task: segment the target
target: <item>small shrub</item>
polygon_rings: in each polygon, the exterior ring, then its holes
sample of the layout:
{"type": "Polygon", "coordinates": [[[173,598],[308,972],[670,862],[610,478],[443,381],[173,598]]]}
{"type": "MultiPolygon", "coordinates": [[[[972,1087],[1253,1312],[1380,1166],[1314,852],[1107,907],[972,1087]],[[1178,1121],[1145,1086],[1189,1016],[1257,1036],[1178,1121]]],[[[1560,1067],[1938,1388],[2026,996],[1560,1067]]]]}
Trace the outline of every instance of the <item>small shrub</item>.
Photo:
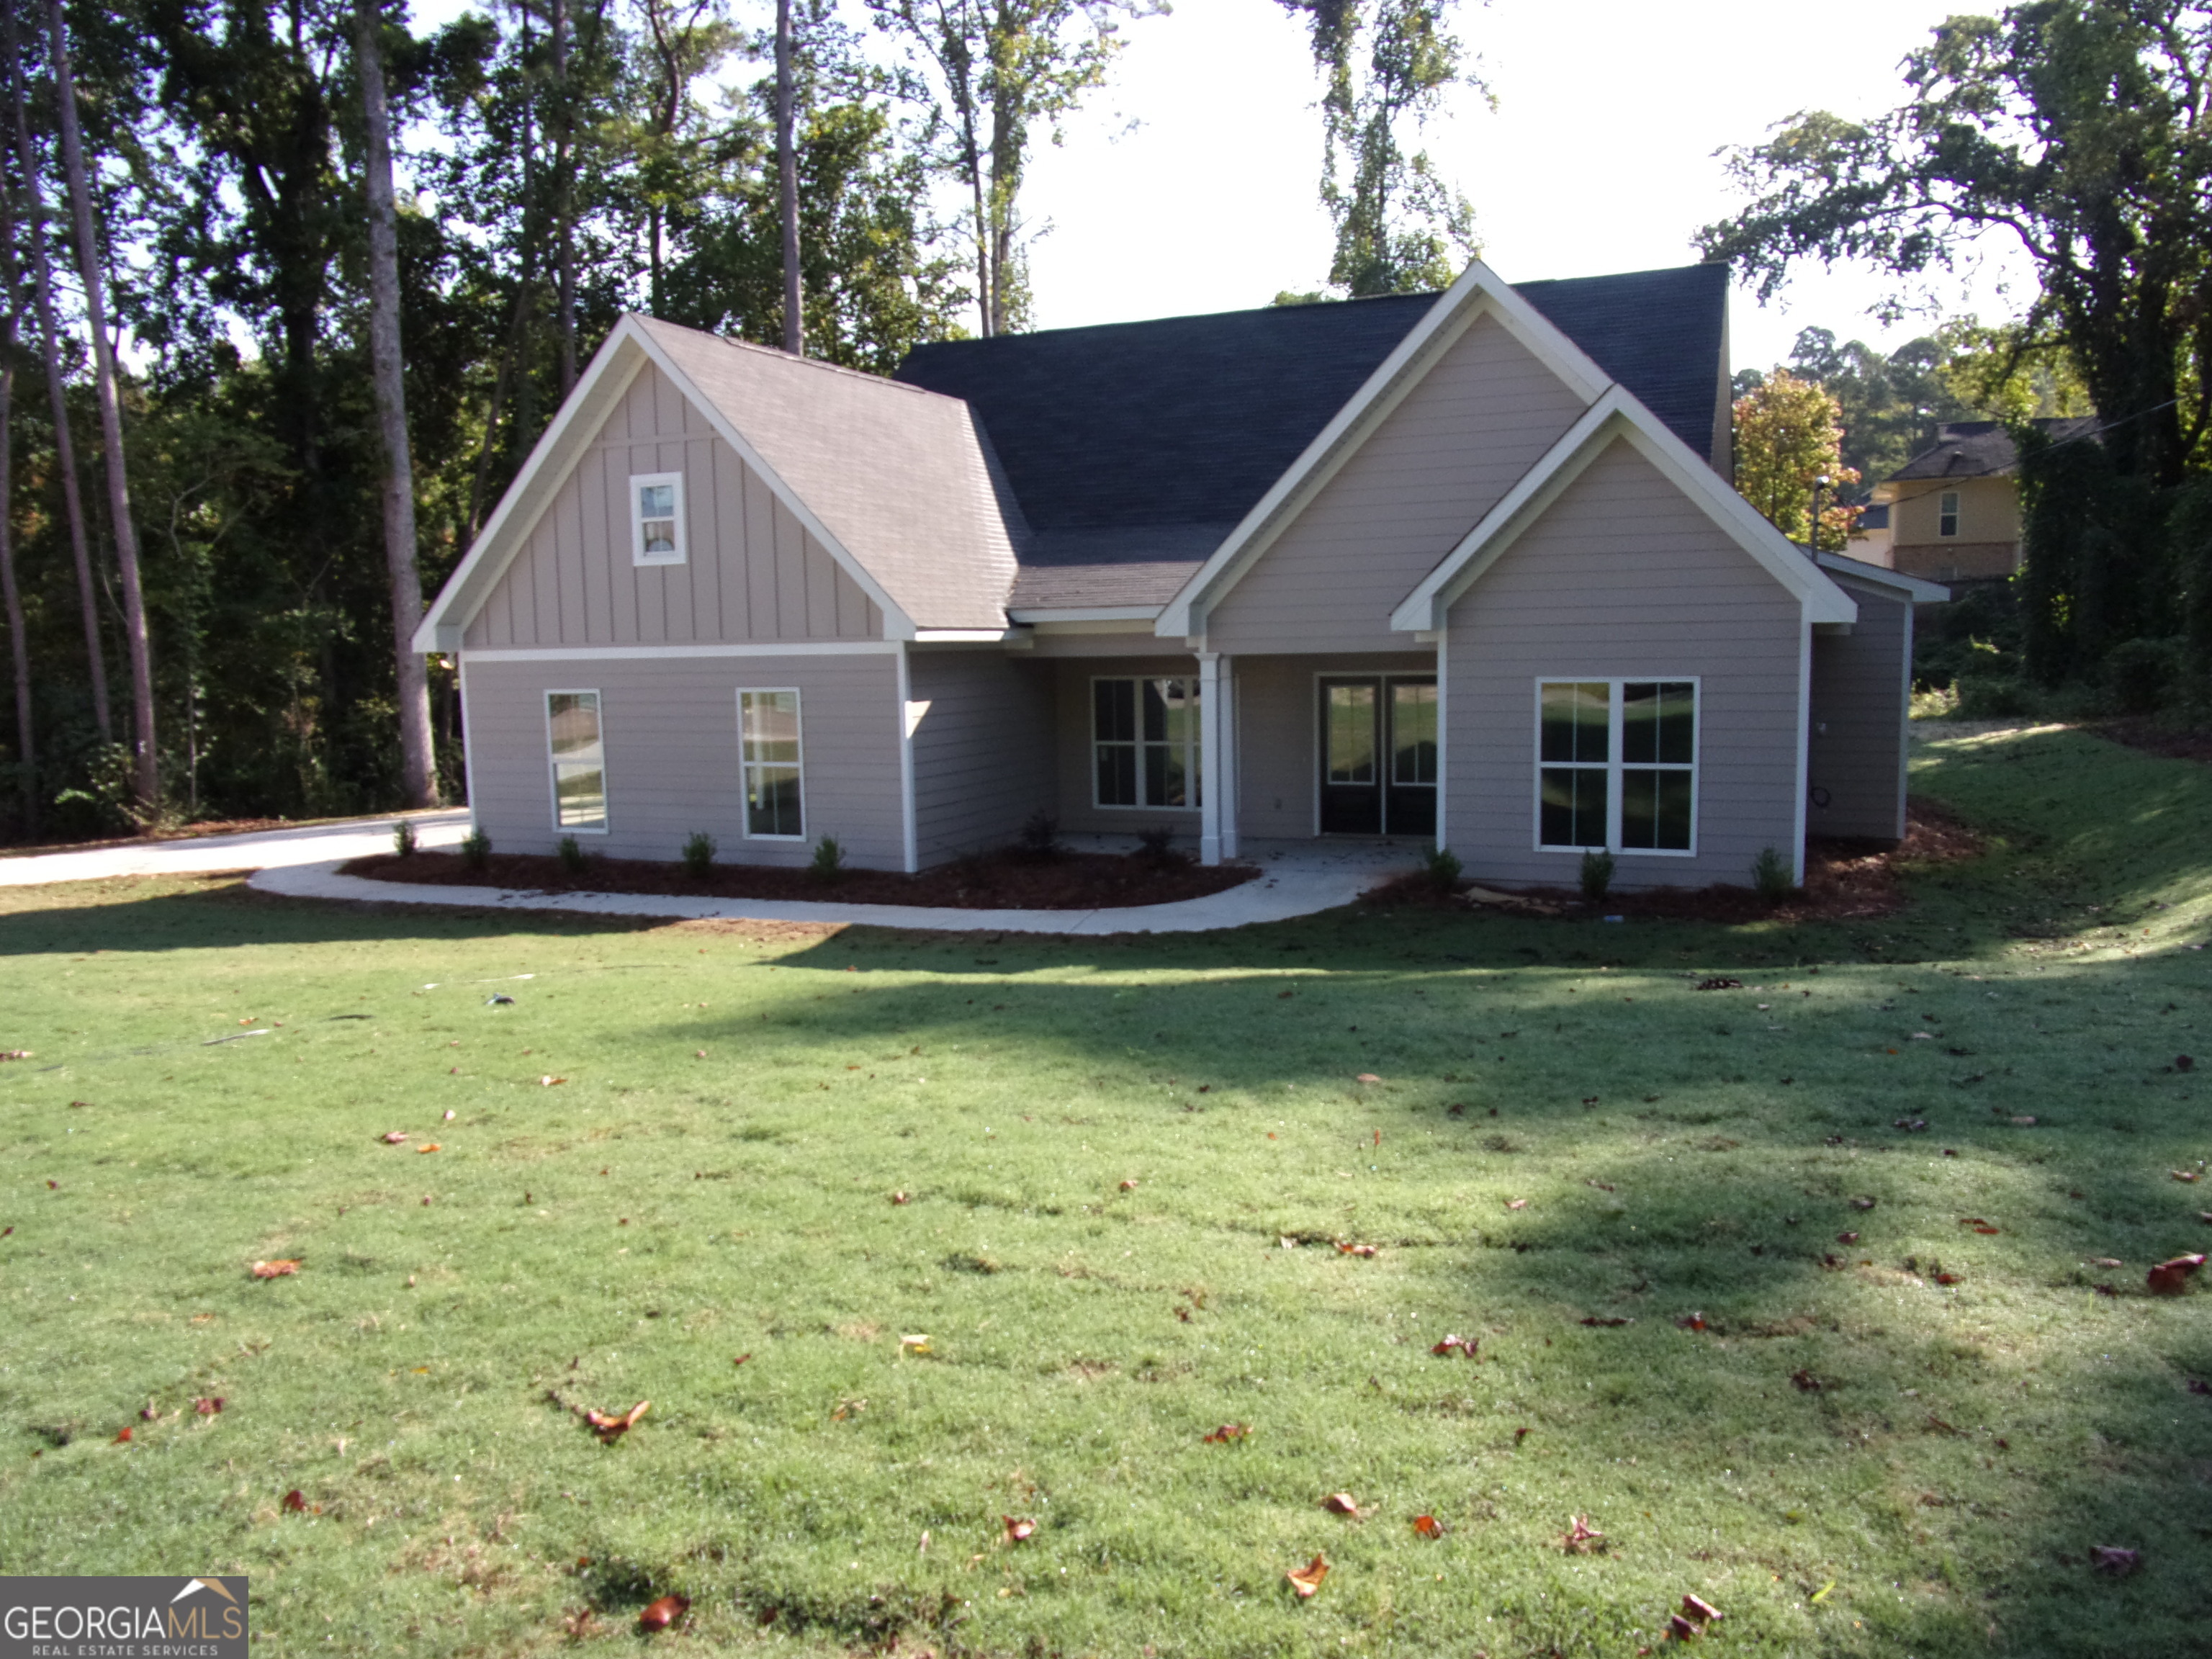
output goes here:
{"type": "Polygon", "coordinates": [[[1955,682],[1958,695],[1954,714],[1962,720],[2024,718],[2033,713],[2029,691],[2016,678],[2007,675],[1961,674],[1955,682]]]}
{"type": "Polygon", "coordinates": [[[1139,831],[1137,836],[1139,845],[1137,855],[1141,860],[1158,867],[1164,867],[1188,862],[1188,854],[1174,847],[1176,832],[1173,826],[1156,825],[1139,831]]]}
{"type": "Polygon", "coordinates": [[[2103,665],[2104,685],[2117,711],[2127,714],[2148,714],[2174,702],[2185,684],[2187,667],[2183,641],[2172,639],[2136,639],[2122,642],[2109,652],[2103,665]]]}
{"type": "Polygon", "coordinates": [[[825,883],[836,882],[844,872],[844,854],[841,845],[833,836],[824,834],[816,844],[810,868],[814,878],[825,883]]]}
{"type": "Polygon", "coordinates": [[[476,828],[459,843],[459,849],[465,866],[469,870],[480,872],[486,868],[492,849],[492,843],[488,833],[480,828],[476,828]]]}
{"type": "Polygon", "coordinates": [[[556,846],[556,854],[564,871],[570,875],[580,875],[587,869],[588,857],[576,836],[570,835],[561,837],[556,846]]]}
{"type": "Polygon", "coordinates": [[[1771,904],[1778,904],[1796,890],[1791,861],[1774,848],[1770,846],[1762,849],[1752,863],[1751,874],[1753,886],[1761,897],[1771,904]]]}
{"type": "Polygon", "coordinates": [[[1463,870],[1462,860],[1446,848],[1437,848],[1427,852],[1423,860],[1423,872],[1427,879],[1439,892],[1448,894],[1455,890],[1463,870]]]}
{"type": "Polygon", "coordinates": [[[1614,873],[1615,860],[1608,851],[1589,850],[1583,854],[1580,872],[1580,888],[1584,899],[1594,903],[1602,902],[1607,896],[1614,873]]]}
{"type": "Polygon", "coordinates": [[[393,843],[396,854],[402,859],[413,856],[419,848],[416,828],[411,820],[401,819],[393,825],[393,843]]]}
{"type": "Polygon", "coordinates": [[[1059,856],[1061,851],[1059,841],[1059,823],[1055,815],[1045,809],[1039,809],[1024,822],[1019,834],[1018,846],[1024,854],[1033,859],[1048,860],[1059,856]]]}
{"type": "Polygon", "coordinates": [[[717,850],[717,843],[712,836],[702,831],[693,833],[683,845],[681,858],[687,873],[694,880],[704,880],[710,873],[717,850]]]}

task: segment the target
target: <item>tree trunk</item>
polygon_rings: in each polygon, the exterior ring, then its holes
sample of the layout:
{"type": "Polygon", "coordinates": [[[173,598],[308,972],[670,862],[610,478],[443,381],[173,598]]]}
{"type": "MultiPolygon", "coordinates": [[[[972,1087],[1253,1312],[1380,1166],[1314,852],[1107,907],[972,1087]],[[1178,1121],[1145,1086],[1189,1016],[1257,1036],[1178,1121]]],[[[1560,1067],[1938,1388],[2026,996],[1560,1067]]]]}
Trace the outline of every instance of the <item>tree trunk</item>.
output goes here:
{"type": "Polygon", "coordinates": [[[77,116],[62,0],[48,0],[48,21],[62,155],[72,204],[102,427],[105,466],[124,599],[126,642],[132,683],[134,779],[141,811],[152,812],[159,801],[159,775],[149,645],[135,527],[129,499],[117,370],[106,329],[102,265],[77,116]]]}
{"type": "Polygon", "coordinates": [[[103,744],[113,741],[113,727],[92,556],[69,410],[45,232],[46,207],[39,179],[38,159],[28,123],[12,8],[0,9],[0,48],[6,57],[19,161],[26,197],[34,300],[40,329],[43,361],[54,426],[58,464],[75,565],[96,729],[103,744]]]}
{"type": "Polygon", "coordinates": [[[381,20],[374,0],[361,0],[356,18],[357,67],[362,85],[367,137],[365,177],[368,217],[370,333],[374,387],[385,459],[382,500],[390,605],[394,635],[403,791],[409,806],[425,807],[438,805],[425,659],[412,642],[423,616],[401,347],[400,302],[389,116],[379,33],[381,20]]]}
{"type": "Polygon", "coordinates": [[[805,355],[799,234],[797,164],[795,151],[791,0],[778,0],[775,44],[777,147],[783,276],[783,349],[794,356],[805,355]]]}
{"type": "Polygon", "coordinates": [[[560,391],[564,400],[578,379],[575,307],[575,267],[574,228],[574,134],[568,70],[568,0],[552,0],[550,9],[550,40],[557,124],[556,151],[556,198],[560,391]]]}
{"type": "Polygon", "coordinates": [[[0,607],[4,607],[11,653],[17,729],[22,832],[26,840],[36,839],[38,813],[35,738],[27,626],[16,580],[12,531],[12,404],[19,296],[14,257],[14,220],[11,195],[0,181],[0,285],[4,285],[5,316],[0,319],[0,607]]]}

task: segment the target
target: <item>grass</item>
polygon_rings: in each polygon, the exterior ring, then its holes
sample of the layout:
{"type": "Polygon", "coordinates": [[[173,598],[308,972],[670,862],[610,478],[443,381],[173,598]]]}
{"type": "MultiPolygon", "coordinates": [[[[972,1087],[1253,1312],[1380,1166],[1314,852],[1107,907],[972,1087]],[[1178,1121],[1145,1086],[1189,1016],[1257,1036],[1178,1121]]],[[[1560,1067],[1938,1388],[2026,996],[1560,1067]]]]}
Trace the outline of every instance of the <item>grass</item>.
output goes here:
{"type": "Polygon", "coordinates": [[[1221,938],[1067,941],[694,925],[648,927],[283,903],[216,878],[0,890],[0,1046],[34,1051],[1,1067],[0,1558],[12,1572],[247,1571],[265,1651],[526,1654],[567,1650],[564,1615],[594,1607],[581,1650],[1091,1654],[1634,1654],[1689,1591],[1723,1608],[1717,1644],[1826,1656],[2203,1652],[2202,1586],[2212,1578],[2212,1398],[2205,1300],[2143,1295],[2146,1267],[2206,1240],[2208,1115],[2212,772],[2055,730],[1966,738],[1923,751],[1915,782],[1993,832],[1987,856],[1915,876],[1910,909],[1873,924],[1723,927],[1351,912],[1221,938]],[[686,1626],[641,1638],[635,1613],[666,1591],[692,1599],[686,1626]],[[606,1446],[567,1407],[652,1410],[606,1446]],[[2119,1582],[2090,1571],[2091,1546],[2140,1547],[2143,1570],[2119,1582]],[[1333,1571],[1307,1604],[1282,1576],[1320,1553],[1333,1571]],[[1600,1553],[1559,1547],[1577,1515],[1607,1535],[1600,1553]],[[1480,1339],[1475,1363],[1429,1352],[1448,1333],[1480,1339]],[[255,1281],[251,1262],[301,1258],[297,1277],[255,1281]],[[1342,1490],[1369,1511],[1355,1521],[1318,1507],[1342,1490]]]}

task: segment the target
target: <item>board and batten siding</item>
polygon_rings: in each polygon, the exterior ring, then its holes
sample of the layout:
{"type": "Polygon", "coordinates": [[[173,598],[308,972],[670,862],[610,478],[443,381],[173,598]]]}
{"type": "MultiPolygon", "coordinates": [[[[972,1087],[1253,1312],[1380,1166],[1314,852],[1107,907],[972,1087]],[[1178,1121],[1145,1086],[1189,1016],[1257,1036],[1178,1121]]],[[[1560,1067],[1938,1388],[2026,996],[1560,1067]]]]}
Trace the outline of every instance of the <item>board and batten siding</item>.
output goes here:
{"type": "Polygon", "coordinates": [[[1432,651],[1295,657],[1249,656],[1231,659],[1236,700],[1240,838],[1309,838],[1317,834],[1320,750],[1318,678],[1331,676],[1434,675],[1437,659],[1432,651]]]}
{"type": "Polygon", "coordinates": [[[1088,659],[1062,658],[1053,661],[1057,805],[1060,829],[1068,832],[1132,835],[1155,826],[1173,828],[1179,836],[1195,838],[1200,832],[1201,814],[1198,808],[1100,807],[1095,805],[1091,680],[1097,677],[1175,677],[1197,679],[1200,671],[1196,657],[1187,653],[1088,659]]]}
{"type": "Polygon", "coordinates": [[[881,638],[881,611],[657,366],[646,365],[568,475],[557,484],[520,549],[465,630],[463,647],[881,638]],[[660,472],[683,474],[686,558],[682,564],[639,566],[634,563],[628,480],[633,476],[660,472]]]}
{"type": "Polygon", "coordinates": [[[1701,681],[1696,857],[1622,852],[1613,880],[1620,888],[1749,883],[1752,861],[1768,846],[1790,857],[1796,842],[1802,625],[1798,602],[1625,441],[1614,441],[1449,609],[1446,641],[1446,841],[1475,880],[1573,887],[1578,878],[1579,853],[1535,851],[1536,686],[1540,679],[1695,677],[1701,681]]]}
{"type": "Polygon", "coordinates": [[[1912,617],[1911,603],[1891,590],[1838,575],[1836,579],[1858,605],[1858,617],[1848,634],[1816,633],[1813,641],[1808,777],[1808,830],[1809,834],[1897,840],[1905,833],[1905,726],[1908,714],[1912,617]]]}
{"type": "Polygon", "coordinates": [[[1583,412],[1577,396],[1489,315],[1478,317],[1206,617],[1208,646],[1227,653],[1397,650],[1407,641],[1389,626],[1391,611],[1583,412]]]}
{"type": "Polygon", "coordinates": [[[545,698],[548,690],[596,690],[599,694],[608,799],[608,832],[579,836],[587,850],[622,858],[674,860],[695,830],[714,836],[721,862],[803,866],[823,834],[835,835],[854,866],[897,870],[904,863],[896,653],[889,649],[848,653],[776,653],[738,658],[686,656],[525,661],[465,655],[465,705],[474,820],[501,852],[551,853],[563,832],[553,821],[545,698]],[[799,690],[805,842],[747,838],[740,776],[737,693],[740,688],[799,690]]]}
{"type": "Polygon", "coordinates": [[[1054,763],[1053,676],[1049,665],[1010,658],[1000,647],[967,651],[914,650],[909,657],[908,677],[918,861],[924,867],[971,852],[1009,844],[1033,813],[1054,811],[1059,787],[1054,763]]]}

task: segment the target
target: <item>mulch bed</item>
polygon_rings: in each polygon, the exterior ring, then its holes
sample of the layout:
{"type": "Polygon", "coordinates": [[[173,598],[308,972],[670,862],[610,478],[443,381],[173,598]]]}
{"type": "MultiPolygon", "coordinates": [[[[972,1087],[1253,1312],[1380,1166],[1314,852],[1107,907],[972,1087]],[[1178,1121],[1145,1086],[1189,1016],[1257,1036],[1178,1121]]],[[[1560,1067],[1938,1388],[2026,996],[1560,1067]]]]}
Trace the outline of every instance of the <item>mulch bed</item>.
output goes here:
{"type": "Polygon", "coordinates": [[[1896,872],[1900,865],[1945,862],[1972,857],[1982,850],[1980,838],[1956,817],[1931,801],[1914,798],[1908,800],[1906,835],[1896,847],[1839,838],[1808,840],[1806,885],[1784,903],[1771,906],[1748,886],[1727,885],[1614,893],[1597,905],[1584,902],[1577,890],[1558,888],[1515,890],[1510,896],[1522,904],[1474,904],[1462,890],[1443,896],[1419,872],[1412,872],[1370,890],[1364,901],[1370,905],[1452,909],[1493,909],[1503,913],[1586,921],[1600,915],[1729,924],[1763,921],[1793,922],[1863,919],[1893,913],[1905,902],[1896,872]]]}
{"type": "Polygon", "coordinates": [[[1048,859],[1005,852],[978,855],[915,874],[854,869],[827,883],[805,868],[717,864],[704,880],[693,878],[679,863],[593,858],[581,874],[571,874],[554,856],[492,854],[483,870],[470,870],[457,853],[425,851],[404,858],[384,854],[348,862],[342,873],[395,882],[550,892],[596,892],[994,909],[1083,910],[1157,904],[1200,897],[1238,885],[1259,873],[1250,866],[1203,866],[1184,859],[1067,852],[1048,859]]]}
{"type": "Polygon", "coordinates": [[[2150,717],[2131,716],[2085,723],[2081,729],[2094,735],[2162,757],[2189,760],[2203,763],[2212,763],[2212,732],[2200,731],[2180,732],[2161,726],[2150,717]]]}

